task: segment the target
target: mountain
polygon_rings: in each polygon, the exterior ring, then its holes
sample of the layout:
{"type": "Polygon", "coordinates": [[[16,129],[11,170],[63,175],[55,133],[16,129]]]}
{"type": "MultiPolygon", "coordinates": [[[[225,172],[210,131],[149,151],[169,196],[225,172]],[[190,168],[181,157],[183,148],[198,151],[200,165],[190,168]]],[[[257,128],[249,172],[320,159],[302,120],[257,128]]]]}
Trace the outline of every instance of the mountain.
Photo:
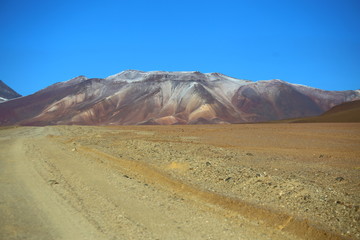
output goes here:
{"type": "Polygon", "coordinates": [[[329,110],[322,114],[318,116],[306,118],[298,119],[289,119],[288,122],[306,123],[315,122],[360,122],[360,100],[356,100],[354,101],[346,102],[333,107],[329,110]]]}
{"type": "Polygon", "coordinates": [[[1,80],[0,81],[0,102],[3,102],[14,98],[21,97],[21,95],[16,92],[8,86],[1,80]]]}
{"type": "Polygon", "coordinates": [[[360,91],[326,91],[305,86],[292,84],[279,80],[260,81],[255,82],[233,78],[219,73],[179,72],[172,72],[158,71],[146,72],[134,70],[127,70],[104,79],[96,78],[89,79],[84,76],[80,76],[71,80],[54,84],[31,95],[5,102],[0,104],[0,125],[44,125],[67,124],[94,125],[164,124],[198,124],[221,123],[238,123],[266,121],[289,118],[295,118],[319,115],[334,106],[344,102],[360,99],[360,91]]]}

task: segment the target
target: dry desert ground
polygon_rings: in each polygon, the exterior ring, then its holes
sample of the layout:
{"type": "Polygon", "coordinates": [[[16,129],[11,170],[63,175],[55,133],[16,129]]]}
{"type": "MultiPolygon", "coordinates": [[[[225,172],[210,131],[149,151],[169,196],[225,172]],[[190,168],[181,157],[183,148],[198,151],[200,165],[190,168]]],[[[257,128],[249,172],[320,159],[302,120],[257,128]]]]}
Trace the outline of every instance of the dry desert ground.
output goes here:
{"type": "Polygon", "coordinates": [[[279,123],[269,124],[167,126],[124,126],[104,127],[82,126],[10,127],[0,129],[0,240],[27,239],[33,240],[68,239],[237,239],[251,240],[276,239],[360,239],[360,123],[279,123]]]}

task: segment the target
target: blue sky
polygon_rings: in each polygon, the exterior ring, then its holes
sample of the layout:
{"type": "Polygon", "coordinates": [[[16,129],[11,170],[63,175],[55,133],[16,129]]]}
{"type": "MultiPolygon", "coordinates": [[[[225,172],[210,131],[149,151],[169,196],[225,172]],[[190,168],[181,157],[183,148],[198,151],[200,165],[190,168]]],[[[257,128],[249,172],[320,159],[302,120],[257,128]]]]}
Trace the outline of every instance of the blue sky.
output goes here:
{"type": "Polygon", "coordinates": [[[298,83],[328,90],[347,90],[360,88],[360,0],[354,0],[246,0],[223,0],[219,1],[187,0],[176,1],[106,0],[97,1],[55,0],[0,0],[0,79],[21,94],[27,95],[56,82],[68,80],[79,75],[102,78],[127,69],[178,71],[220,72],[233,77],[252,80],[280,79],[293,83],[298,83]]]}

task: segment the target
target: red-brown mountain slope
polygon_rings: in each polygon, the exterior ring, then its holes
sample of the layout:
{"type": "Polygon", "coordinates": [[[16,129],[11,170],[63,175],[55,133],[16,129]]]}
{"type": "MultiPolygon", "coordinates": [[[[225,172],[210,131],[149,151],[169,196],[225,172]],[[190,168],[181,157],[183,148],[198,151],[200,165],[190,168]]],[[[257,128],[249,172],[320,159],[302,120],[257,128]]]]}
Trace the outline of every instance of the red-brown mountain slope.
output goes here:
{"type": "Polygon", "coordinates": [[[0,125],[44,125],[67,124],[94,125],[164,124],[188,124],[256,122],[319,115],[330,108],[343,102],[360,99],[360,91],[326,91],[276,80],[254,82],[232,78],[219,73],[181,72],[167,72],[161,71],[145,72],[133,70],[128,70],[104,79],[91,79],[81,76],[68,81],[55,84],[31,95],[0,104],[0,125]]]}

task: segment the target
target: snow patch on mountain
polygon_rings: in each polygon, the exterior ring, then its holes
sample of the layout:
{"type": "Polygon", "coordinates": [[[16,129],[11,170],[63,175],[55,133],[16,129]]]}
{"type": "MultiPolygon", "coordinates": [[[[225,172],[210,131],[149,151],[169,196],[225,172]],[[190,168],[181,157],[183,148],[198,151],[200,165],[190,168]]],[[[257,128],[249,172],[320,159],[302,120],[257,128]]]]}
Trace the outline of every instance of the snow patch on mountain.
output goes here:
{"type": "Polygon", "coordinates": [[[126,70],[119,73],[106,77],[105,80],[112,81],[121,81],[130,82],[142,80],[142,79],[145,74],[145,72],[136,70],[126,70]]]}
{"type": "Polygon", "coordinates": [[[252,81],[238,79],[230,77],[220,73],[203,73],[196,71],[151,71],[147,72],[136,70],[126,70],[119,73],[110,76],[105,78],[105,80],[117,82],[121,81],[131,83],[131,82],[150,81],[222,81],[231,82],[238,85],[246,84],[252,81]]]}

